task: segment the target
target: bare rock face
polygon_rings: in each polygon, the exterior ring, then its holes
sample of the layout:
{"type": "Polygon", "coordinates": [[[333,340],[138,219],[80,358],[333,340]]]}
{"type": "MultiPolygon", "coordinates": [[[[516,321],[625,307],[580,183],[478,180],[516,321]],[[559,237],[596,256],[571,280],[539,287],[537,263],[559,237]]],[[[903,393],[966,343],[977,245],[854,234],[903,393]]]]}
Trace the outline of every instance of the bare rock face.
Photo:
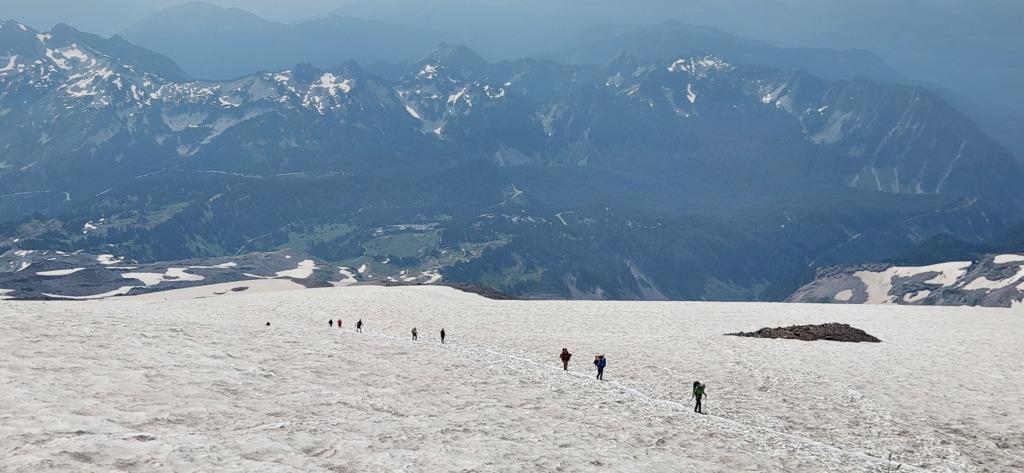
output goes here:
{"type": "Polygon", "coordinates": [[[879,339],[861,330],[847,324],[833,323],[818,325],[811,325],[771,328],[763,328],[754,332],[743,332],[726,334],[732,336],[759,338],[792,339],[806,341],[813,341],[822,340],[857,343],[863,342],[874,343],[881,343],[879,339]]]}

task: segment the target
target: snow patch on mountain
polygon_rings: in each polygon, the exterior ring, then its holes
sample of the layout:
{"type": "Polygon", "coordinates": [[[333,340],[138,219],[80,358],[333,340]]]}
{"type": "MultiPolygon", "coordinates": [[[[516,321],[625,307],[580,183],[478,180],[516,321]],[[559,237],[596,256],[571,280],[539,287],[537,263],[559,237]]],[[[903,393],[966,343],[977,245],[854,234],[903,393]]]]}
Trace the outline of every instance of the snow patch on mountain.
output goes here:
{"type": "Polygon", "coordinates": [[[106,265],[106,266],[118,264],[123,262],[123,258],[117,258],[111,254],[101,254],[97,256],[97,262],[102,265],[106,265]]]}
{"type": "Polygon", "coordinates": [[[84,296],[72,296],[44,293],[43,294],[44,296],[55,299],[76,300],[93,300],[104,299],[119,296],[123,296],[128,294],[137,287],[133,286],[124,286],[117,289],[99,294],[84,296]]]}
{"type": "Polygon", "coordinates": [[[854,111],[849,111],[842,113],[833,113],[829,118],[827,125],[821,130],[810,137],[811,142],[819,145],[828,144],[832,144],[840,142],[844,137],[844,126],[852,119],[856,117],[854,111]]]}
{"type": "Polygon", "coordinates": [[[18,55],[13,55],[8,58],[8,64],[0,69],[0,75],[14,70],[17,64],[18,55]]]}
{"type": "Polygon", "coordinates": [[[843,290],[838,292],[837,292],[834,298],[837,301],[844,302],[848,302],[853,299],[854,294],[853,290],[843,290]]]}
{"type": "Polygon", "coordinates": [[[734,69],[733,65],[720,58],[709,55],[703,57],[681,58],[670,64],[666,69],[670,72],[684,72],[694,77],[701,78],[708,78],[712,72],[728,71],[734,69]]]}
{"type": "Polygon", "coordinates": [[[303,279],[309,278],[313,273],[316,268],[316,264],[314,260],[302,260],[295,269],[276,272],[276,277],[280,278],[303,279]]]}
{"type": "Polygon", "coordinates": [[[406,110],[409,115],[418,120],[422,119],[422,118],[418,112],[410,105],[406,104],[405,107],[406,110]]]}
{"type": "Polygon", "coordinates": [[[352,268],[342,267],[339,270],[339,274],[344,278],[336,283],[334,284],[340,286],[354,284],[358,282],[355,271],[352,268]]]}
{"type": "Polygon", "coordinates": [[[977,278],[964,286],[964,290],[993,290],[1005,288],[1024,280],[1024,265],[1022,265],[1018,268],[1018,272],[1006,278],[998,280],[992,280],[983,276],[977,278]]]}
{"type": "Polygon", "coordinates": [[[147,286],[155,286],[167,281],[180,282],[195,282],[205,280],[204,276],[188,273],[185,268],[168,268],[163,274],[157,273],[125,273],[120,276],[126,279],[135,279],[141,281],[147,286]]]}
{"type": "Polygon", "coordinates": [[[922,267],[893,267],[881,272],[861,271],[854,274],[867,286],[868,304],[880,304],[891,303],[895,301],[895,296],[890,294],[893,287],[893,279],[898,278],[909,278],[919,275],[935,273],[934,277],[924,283],[933,284],[945,287],[950,287],[966,274],[972,262],[954,262],[922,267]]]}
{"type": "Polygon", "coordinates": [[[1024,263],[1024,255],[1008,254],[1004,254],[1002,255],[998,255],[994,257],[993,262],[996,264],[1023,263],[1024,263]]]}
{"type": "Polygon", "coordinates": [[[422,67],[422,69],[418,72],[417,76],[430,80],[434,79],[436,77],[438,69],[436,65],[427,64],[422,67]]]}
{"type": "Polygon", "coordinates": [[[37,272],[36,275],[40,276],[49,277],[55,277],[71,275],[84,270],[86,268],[73,268],[71,269],[57,270],[37,272]]]}
{"type": "Polygon", "coordinates": [[[322,89],[326,91],[332,96],[337,96],[339,91],[345,94],[352,92],[352,81],[349,79],[342,79],[334,74],[332,73],[324,73],[317,82],[312,85],[311,88],[318,89],[322,89]]]}
{"type": "Polygon", "coordinates": [[[790,302],[877,304],[953,305],[997,307],[1009,307],[1024,299],[1024,257],[1017,255],[991,255],[976,262],[951,262],[919,267],[908,267],[873,265],[821,269],[813,282],[801,288],[789,298],[790,302]]]}

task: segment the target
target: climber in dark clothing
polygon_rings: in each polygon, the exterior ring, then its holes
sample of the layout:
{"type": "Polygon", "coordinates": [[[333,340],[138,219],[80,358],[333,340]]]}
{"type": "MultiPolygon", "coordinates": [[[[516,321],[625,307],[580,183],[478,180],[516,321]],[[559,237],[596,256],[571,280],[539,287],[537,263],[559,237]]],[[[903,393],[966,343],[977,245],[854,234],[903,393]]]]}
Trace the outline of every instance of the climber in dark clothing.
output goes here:
{"type": "Polygon", "coordinates": [[[572,355],[564,347],[559,357],[562,362],[564,371],[568,371],[568,365],[572,355]]]}
{"type": "Polygon", "coordinates": [[[329,326],[333,328],[334,323],[333,319],[329,319],[329,326]]]}
{"type": "Polygon", "coordinates": [[[446,333],[444,329],[441,329],[440,334],[441,343],[443,344],[445,343],[446,333]]]}
{"type": "Polygon", "coordinates": [[[357,332],[362,332],[363,323],[361,319],[360,318],[357,322],[356,326],[357,332]]]}
{"type": "Polygon", "coordinates": [[[597,375],[596,379],[603,380],[603,371],[607,364],[607,361],[604,355],[596,355],[595,357],[594,364],[597,368],[597,375]]]}
{"type": "Polygon", "coordinates": [[[705,389],[705,385],[699,382],[700,381],[695,381],[693,385],[693,393],[692,397],[696,400],[694,411],[698,413],[702,413],[702,398],[706,396],[705,389]]]}
{"type": "Polygon", "coordinates": [[[342,319],[338,318],[340,319],[337,319],[337,326],[339,329],[342,328],[342,319]]]}
{"type": "Polygon", "coordinates": [[[412,331],[412,340],[414,340],[414,341],[418,339],[418,333],[417,328],[413,327],[411,333],[412,331]]]}

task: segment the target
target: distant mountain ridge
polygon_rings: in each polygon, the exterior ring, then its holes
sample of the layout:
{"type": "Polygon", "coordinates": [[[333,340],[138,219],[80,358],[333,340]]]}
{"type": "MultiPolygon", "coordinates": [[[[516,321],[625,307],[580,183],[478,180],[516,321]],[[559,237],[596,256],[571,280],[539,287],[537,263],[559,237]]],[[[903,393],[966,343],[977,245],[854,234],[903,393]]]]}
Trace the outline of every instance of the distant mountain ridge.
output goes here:
{"type": "Polygon", "coordinates": [[[789,302],[871,304],[937,305],[999,307],[1024,307],[1024,221],[993,238],[983,242],[966,242],[945,233],[927,240],[913,249],[882,263],[843,265],[819,270],[816,278],[789,297],[789,302]]]}
{"type": "Polygon", "coordinates": [[[977,261],[955,261],[927,266],[865,265],[833,268],[821,271],[813,282],[803,287],[789,298],[788,302],[809,303],[880,304],[970,306],[1015,308],[1019,306],[1024,307],[1024,256],[1013,254],[995,254],[986,256],[977,261]]]}
{"type": "Polygon", "coordinates": [[[691,25],[673,19],[652,25],[606,25],[585,30],[560,48],[539,56],[562,62],[581,64],[606,64],[623,52],[630,53],[642,61],[648,61],[688,55],[714,54],[728,58],[737,65],[771,67],[784,70],[805,70],[817,76],[829,79],[851,79],[860,76],[883,82],[905,82],[907,79],[876,55],[866,50],[841,50],[806,48],[780,48],[764,42],[740,38],[714,27],[691,25]]]}
{"type": "Polygon", "coordinates": [[[437,43],[456,41],[454,36],[425,28],[397,25],[377,20],[339,16],[326,16],[292,24],[270,21],[239,8],[224,8],[204,2],[191,2],[159,11],[120,33],[134,43],[172,57],[194,77],[219,80],[243,77],[257,72],[290,68],[296,63],[307,62],[327,69],[352,59],[370,63],[377,61],[392,62],[425,56],[437,43]]]}
{"type": "Polygon", "coordinates": [[[1024,173],[1008,153],[942,99],[924,89],[867,80],[831,81],[806,73],[736,65],[713,54],[647,62],[625,54],[607,66],[567,65],[532,59],[489,63],[469,49],[447,44],[386,80],[351,62],[327,69],[306,64],[226,81],[186,80],[159,55],[140,52],[122,63],[120,53],[73,28],[44,34],[10,21],[0,28],[0,187],[0,248],[108,251],[141,261],[162,261],[294,248],[341,267],[356,268],[365,279],[405,281],[424,274],[487,286],[521,297],[652,299],[782,299],[816,266],[888,258],[939,232],[976,242],[997,234],[1018,216],[1022,196],[1012,190],[1024,173]]]}

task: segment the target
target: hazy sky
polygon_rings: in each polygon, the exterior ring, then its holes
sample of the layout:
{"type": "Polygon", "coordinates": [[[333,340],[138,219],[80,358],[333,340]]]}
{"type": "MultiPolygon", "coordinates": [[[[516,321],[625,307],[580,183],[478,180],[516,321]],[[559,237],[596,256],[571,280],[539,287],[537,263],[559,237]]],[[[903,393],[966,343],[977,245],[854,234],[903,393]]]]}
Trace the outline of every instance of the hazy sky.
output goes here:
{"type": "MultiPolygon", "coordinates": [[[[36,28],[46,29],[58,22],[64,22],[83,30],[105,35],[116,33],[145,16],[166,7],[186,3],[186,0],[0,0],[0,18],[16,19],[36,28]]],[[[239,7],[271,19],[283,21],[294,21],[316,16],[334,9],[343,4],[345,0],[204,0],[208,2],[227,7],[239,7]]]]}

